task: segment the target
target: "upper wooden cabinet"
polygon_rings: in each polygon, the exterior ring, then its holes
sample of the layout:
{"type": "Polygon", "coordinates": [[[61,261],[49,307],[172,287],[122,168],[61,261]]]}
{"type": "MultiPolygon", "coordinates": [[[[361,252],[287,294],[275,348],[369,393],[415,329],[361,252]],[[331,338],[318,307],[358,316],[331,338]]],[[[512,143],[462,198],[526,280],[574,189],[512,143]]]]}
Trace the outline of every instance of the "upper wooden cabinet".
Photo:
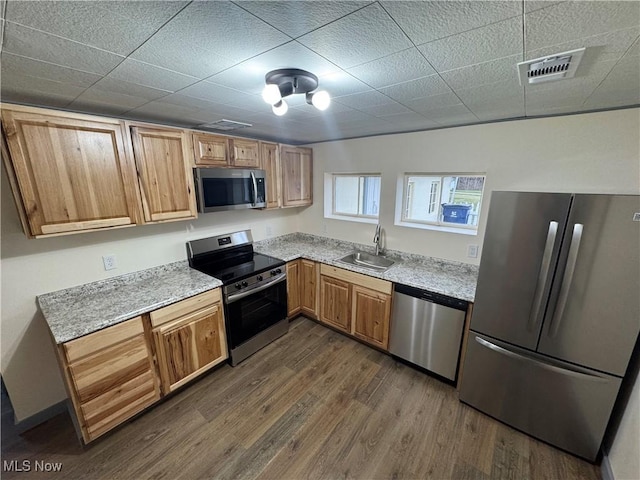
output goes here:
{"type": "Polygon", "coordinates": [[[194,156],[196,166],[208,166],[225,167],[229,166],[229,154],[228,137],[202,133],[193,133],[194,156]]]}
{"type": "Polygon", "coordinates": [[[312,149],[308,148],[282,145],[280,151],[280,159],[282,174],[282,207],[290,207],[311,205],[313,200],[312,195],[312,149]]]}
{"type": "Polygon", "coordinates": [[[277,208],[281,206],[282,202],[281,188],[280,159],[278,145],[273,143],[260,142],[261,169],[265,170],[266,174],[267,198],[267,209],[277,208]]]}
{"type": "Polygon", "coordinates": [[[131,133],[135,159],[138,171],[145,222],[180,220],[197,217],[196,203],[194,190],[191,155],[192,151],[190,137],[185,130],[140,126],[131,126],[131,133]]]}
{"type": "Polygon", "coordinates": [[[232,167],[253,168],[260,168],[260,158],[259,141],[232,137],[229,139],[230,159],[230,163],[232,167]]]}
{"type": "Polygon", "coordinates": [[[65,113],[58,114],[54,111],[24,107],[6,108],[2,108],[2,122],[11,158],[4,152],[3,156],[24,225],[28,227],[27,236],[44,236],[132,225],[138,222],[140,215],[139,198],[136,186],[135,167],[125,148],[124,124],[118,120],[65,113]]]}

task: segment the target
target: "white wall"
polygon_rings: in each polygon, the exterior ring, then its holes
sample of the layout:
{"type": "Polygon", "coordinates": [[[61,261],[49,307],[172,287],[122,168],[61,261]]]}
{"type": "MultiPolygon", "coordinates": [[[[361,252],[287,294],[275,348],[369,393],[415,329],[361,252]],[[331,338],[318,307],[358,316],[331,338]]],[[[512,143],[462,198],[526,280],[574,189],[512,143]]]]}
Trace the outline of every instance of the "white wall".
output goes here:
{"type": "Polygon", "coordinates": [[[639,141],[640,117],[639,108],[541,119],[507,122],[315,144],[311,145],[314,150],[314,205],[300,213],[300,226],[303,231],[372,245],[375,226],[323,217],[323,173],[382,172],[382,182],[380,221],[385,231],[388,248],[470,263],[479,263],[479,259],[466,258],[467,244],[482,244],[491,190],[545,191],[603,193],[638,193],[640,189],[639,141]],[[404,172],[469,173],[486,173],[485,194],[477,236],[472,236],[394,226],[394,221],[397,175],[404,172]]]}
{"type": "MultiPolygon", "coordinates": [[[[323,177],[327,172],[382,172],[382,185],[380,221],[385,230],[388,248],[470,263],[480,262],[466,257],[467,244],[482,244],[491,190],[544,191],[598,193],[640,193],[640,108],[531,120],[497,123],[424,132],[314,144],[314,205],[300,213],[300,227],[303,231],[371,245],[375,226],[323,218],[323,177]],[[397,172],[443,172],[486,173],[485,199],[477,237],[393,226],[397,172]]],[[[638,378],[612,446],[609,458],[616,480],[640,479],[640,425],[640,378],[638,378]]]]}
{"type": "Polygon", "coordinates": [[[272,236],[298,231],[297,216],[300,208],[271,211],[233,211],[204,214],[196,221],[132,227],[116,230],[42,239],[27,239],[22,232],[4,169],[2,167],[1,270],[1,356],[2,374],[18,420],[23,420],[65,399],[66,394],[60,375],[46,324],[37,309],[36,295],[180,260],[186,260],[185,241],[250,228],[256,241],[267,238],[267,227],[271,228],[272,236]],[[102,255],[116,254],[118,268],[107,272],[103,270],[102,255]]]}

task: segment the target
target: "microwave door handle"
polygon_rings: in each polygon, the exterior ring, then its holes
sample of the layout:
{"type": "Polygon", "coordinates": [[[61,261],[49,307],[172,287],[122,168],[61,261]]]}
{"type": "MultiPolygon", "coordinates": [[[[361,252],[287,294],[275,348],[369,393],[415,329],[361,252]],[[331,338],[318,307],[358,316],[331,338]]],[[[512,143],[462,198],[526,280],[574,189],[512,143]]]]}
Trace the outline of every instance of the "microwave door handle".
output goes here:
{"type": "Polygon", "coordinates": [[[557,334],[563,317],[570,290],[577,261],[578,253],[582,237],[584,224],[574,223],[570,246],[566,263],[566,269],[563,276],[558,302],[549,327],[548,336],[553,337],[557,334]]]}
{"type": "Polygon", "coordinates": [[[255,207],[257,202],[258,193],[257,188],[257,183],[255,175],[253,171],[251,171],[250,174],[252,182],[253,190],[253,198],[251,204],[251,205],[255,207]]]}

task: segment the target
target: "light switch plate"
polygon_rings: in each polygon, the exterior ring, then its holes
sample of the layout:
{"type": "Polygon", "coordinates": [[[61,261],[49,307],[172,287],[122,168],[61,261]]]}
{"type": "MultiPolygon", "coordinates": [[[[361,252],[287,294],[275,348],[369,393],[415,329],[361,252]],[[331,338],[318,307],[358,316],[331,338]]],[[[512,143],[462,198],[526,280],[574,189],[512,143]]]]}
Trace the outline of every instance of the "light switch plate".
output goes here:
{"type": "Polygon", "coordinates": [[[477,258],[478,254],[478,245],[468,245],[468,249],[467,256],[470,258],[477,258]]]}

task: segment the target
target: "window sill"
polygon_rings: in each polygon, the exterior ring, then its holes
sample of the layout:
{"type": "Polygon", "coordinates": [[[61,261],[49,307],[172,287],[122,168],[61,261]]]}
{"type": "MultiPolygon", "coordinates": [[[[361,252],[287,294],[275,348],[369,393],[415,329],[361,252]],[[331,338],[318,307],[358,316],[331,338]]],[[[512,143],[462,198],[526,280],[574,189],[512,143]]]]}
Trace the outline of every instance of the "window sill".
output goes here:
{"type": "Polygon", "coordinates": [[[459,234],[473,236],[477,236],[477,229],[461,228],[450,226],[433,225],[417,223],[397,221],[393,225],[404,227],[420,229],[429,230],[439,231],[449,233],[459,234]]]}
{"type": "Polygon", "coordinates": [[[360,217],[354,216],[341,215],[331,214],[326,214],[325,212],[324,218],[334,219],[337,220],[348,221],[360,223],[374,224],[374,225],[379,223],[379,219],[375,218],[360,217]]]}

